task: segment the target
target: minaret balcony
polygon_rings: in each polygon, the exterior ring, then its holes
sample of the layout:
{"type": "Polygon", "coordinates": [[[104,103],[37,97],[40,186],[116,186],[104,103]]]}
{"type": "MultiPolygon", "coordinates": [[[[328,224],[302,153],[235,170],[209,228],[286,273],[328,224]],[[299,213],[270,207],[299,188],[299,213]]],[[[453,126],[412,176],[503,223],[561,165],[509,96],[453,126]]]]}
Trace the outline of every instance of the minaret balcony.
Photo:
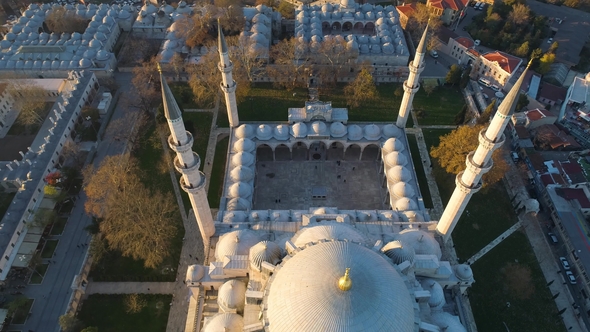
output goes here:
{"type": "Polygon", "coordinates": [[[421,85],[417,82],[416,81],[416,86],[414,87],[409,86],[409,83],[407,79],[405,82],[404,80],[403,88],[406,93],[410,93],[414,94],[419,90],[420,86],[421,85]]]}
{"type": "Polygon", "coordinates": [[[486,164],[487,165],[480,165],[476,163],[473,159],[475,152],[471,151],[468,155],[466,159],[466,167],[467,165],[466,171],[472,172],[473,173],[477,175],[483,173],[487,173],[492,168],[493,164],[493,160],[490,158],[486,164]]]}
{"type": "Polygon", "coordinates": [[[204,190],[205,189],[206,179],[205,175],[203,172],[199,172],[200,174],[200,181],[199,183],[194,185],[190,184],[187,184],[184,177],[181,177],[180,182],[180,184],[183,190],[189,194],[197,194],[200,190],[204,190]]]}
{"type": "Polygon", "coordinates": [[[492,151],[496,150],[498,148],[504,144],[505,140],[505,136],[503,133],[498,137],[496,141],[494,141],[490,139],[485,135],[487,130],[483,128],[480,132],[478,137],[479,143],[482,146],[486,149],[492,151]]]}
{"type": "Polygon", "coordinates": [[[185,144],[178,144],[178,143],[175,139],[174,134],[171,134],[168,138],[168,144],[171,150],[172,150],[177,153],[184,153],[190,151],[191,151],[194,142],[194,138],[190,132],[186,131],[186,133],[188,140],[185,144]]]}
{"type": "Polygon", "coordinates": [[[225,86],[222,81],[220,84],[220,86],[221,88],[224,93],[234,93],[236,89],[237,85],[235,81],[232,81],[232,84],[228,86],[225,86]]]}
{"type": "Polygon", "coordinates": [[[482,188],[483,184],[484,183],[480,180],[477,184],[473,185],[469,185],[463,182],[462,178],[464,174],[464,170],[457,175],[455,180],[456,186],[457,189],[461,190],[464,194],[469,195],[473,194],[477,192],[482,188]]]}
{"type": "Polygon", "coordinates": [[[179,156],[174,157],[174,166],[177,171],[178,172],[184,175],[184,174],[189,175],[193,174],[199,170],[200,164],[200,159],[199,155],[195,152],[193,150],[192,154],[193,152],[194,161],[192,165],[187,165],[180,162],[179,156]]]}
{"type": "Polygon", "coordinates": [[[229,64],[225,66],[224,67],[220,61],[218,64],[218,68],[220,72],[227,73],[231,72],[233,69],[233,64],[230,60],[229,63],[229,64]]]}

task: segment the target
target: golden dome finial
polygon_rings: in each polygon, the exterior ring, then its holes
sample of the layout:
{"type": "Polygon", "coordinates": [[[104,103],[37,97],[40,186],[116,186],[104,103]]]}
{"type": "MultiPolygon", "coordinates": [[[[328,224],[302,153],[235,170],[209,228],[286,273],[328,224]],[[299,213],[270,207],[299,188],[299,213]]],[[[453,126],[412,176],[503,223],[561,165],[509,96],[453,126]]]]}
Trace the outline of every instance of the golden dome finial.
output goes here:
{"type": "Polygon", "coordinates": [[[343,291],[347,291],[351,289],[352,285],[352,281],[349,276],[349,274],[350,268],[346,268],[344,276],[343,276],[339,279],[338,284],[339,289],[343,291]]]}
{"type": "Polygon", "coordinates": [[[160,64],[158,61],[157,65],[157,69],[159,73],[162,73],[162,69],[160,64]]]}

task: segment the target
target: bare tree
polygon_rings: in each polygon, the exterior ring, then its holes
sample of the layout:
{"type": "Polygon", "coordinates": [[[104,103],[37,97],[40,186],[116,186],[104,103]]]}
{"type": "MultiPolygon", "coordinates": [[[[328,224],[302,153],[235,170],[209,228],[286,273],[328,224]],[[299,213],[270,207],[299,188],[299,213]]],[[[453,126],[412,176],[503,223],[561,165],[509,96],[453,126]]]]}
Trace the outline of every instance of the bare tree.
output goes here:
{"type": "Polygon", "coordinates": [[[347,104],[350,106],[355,108],[366,102],[373,101],[379,96],[378,92],[374,82],[373,77],[371,73],[368,68],[363,68],[358,74],[354,81],[350,82],[344,89],[344,93],[346,96],[347,104]]]}
{"type": "Polygon", "coordinates": [[[133,68],[133,77],[131,82],[135,88],[135,94],[130,94],[123,97],[127,105],[137,108],[149,114],[159,103],[161,98],[159,76],[157,67],[158,61],[155,57],[145,62],[141,62],[139,66],[133,68]]]}
{"type": "Polygon", "coordinates": [[[12,80],[7,87],[9,94],[14,98],[14,109],[19,110],[19,115],[16,121],[25,126],[42,124],[45,119],[46,113],[47,91],[40,86],[35,84],[33,81],[20,79],[21,80],[12,80]]]}
{"type": "Polygon", "coordinates": [[[73,11],[68,10],[64,7],[60,6],[53,9],[46,15],[45,22],[50,30],[55,33],[71,33],[75,32],[82,33],[84,32],[88,24],[89,21],[78,15],[73,11]]]}
{"type": "Polygon", "coordinates": [[[128,294],[125,298],[125,302],[126,312],[129,314],[135,314],[141,312],[147,305],[147,300],[140,294],[128,294]]]}
{"type": "Polygon", "coordinates": [[[516,25],[521,25],[526,24],[529,22],[530,16],[530,10],[528,6],[521,4],[516,4],[512,6],[512,10],[509,14],[508,16],[508,20],[516,25]]]}
{"type": "Polygon", "coordinates": [[[275,85],[289,89],[305,86],[309,75],[313,70],[310,59],[310,52],[307,51],[309,46],[306,42],[301,42],[295,38],[281,40],[278,44],[271,46],[270,53],[271,63],[267,68],[267,74],[274,79],[275,85]]]}

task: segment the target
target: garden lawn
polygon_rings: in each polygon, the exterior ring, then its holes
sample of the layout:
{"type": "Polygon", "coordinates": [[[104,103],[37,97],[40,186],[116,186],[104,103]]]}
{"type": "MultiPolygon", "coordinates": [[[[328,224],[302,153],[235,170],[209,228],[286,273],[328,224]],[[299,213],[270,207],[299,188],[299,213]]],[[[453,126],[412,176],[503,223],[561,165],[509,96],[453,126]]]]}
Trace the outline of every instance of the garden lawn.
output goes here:
{"type": "Polygon", "coordinates": [[[43,248],[41,255],[42,258],[49,258],[53,257],[53,254],[58,244],[59,240],[47,240],[43,248]]]}
{"type": "Polygon", "coordinates": [[[24,324],[26,321],[31,308],[35,300],[31,299],[27,299],[27,300],[26,304],[16,310],[13,315],[11,322],[11,324],[24,324]]]}
{"type": "Polygon", "coordinates": [[[426,208],[433,208],[433,204],[431,195],[429,189],[424,169],[424,164],[422,161],[419,151],[415,135],[407,135],[408,144],[409,146],[412,159],[416,172],[417,179],[422,197],[426,208]]]}
{"type": "Polygon", "coordinates": [[[13,199],[16,194],[16,192],[10,193],[9,193],[4,192],[0,193],[0,220],[2,219],[13,199]]]}
{"type": "Polygon", "coordinates": [[[208,198],[209,204],[211,208],[219,208],[220,204],[221,196],[223,191],[223,187],[225,172],[227,153],[229,141],[229,136],[219,141],[216,146],[215,155],[211,174],[209,187],[208,194],[208,198]]]}
{"type": "Polygon", "coordinates": [[[172,295],[142,295],[147,301],[147,305],[141,312],[134,314],[126,313],[125,299],[125,295],[109,295],[95,294],[89,296],[83,303],[80,311],[77,316],[86,326],[91,326],[98,327],[99,332],[126,332],[131,331],[154,332],[164,332],[166,329],[172,295]]]}
{"type": "Polygon", "coordinates": [[[420,89],[415,95],[413,103],[413,107],[415,110],[420,109],[424,111],[423,117],[419,118],[418,121],[420,125],[455,125],[454,120],[456,115],[461,112],[465,103],[462,93],[458,87],[439,86],[437,89],[428,96],[424,90],[420,89]]]}
{"type": "MultiPolygon", "coordinates": [[[[494,332],[506,330],[504,324],[512,331],[565,331],[564,327],[556,315],[557,309],[552,299],[549,290],[545,287],[546,283],[528,240],[522,232],[516,232],[473,264],[474,277],[476,281],[472,288],[468,291],[478,330],[482,332],[494,332]],[[506,276],[516,276],[512,281],[506,276]],[[507,308],[506,302],[510,302],[510,308],[507,308]],[[509,263],[515,264],[512,268],[509,263]]],[[[500,182],[473,195],[452,235],[459,261],[465,261],[510,227],[516,222],[516,216],[503,183],[500,182]]],[[[454,176],[445,172],[433,158],[433,170],[443,202],[446,205],[455,187],[454,176]]],[[[425,141],[429,148],[439,143],[439,136],[451,132],[448,130],[423,130],[425,141]]]]}
{"type": "Polygon", "coordinates": [[[196,101],[193,93],[191,88],[187,82],[170,82],[169,86],[177,102],[181,109],[201,109],[212,108],[214,105],[214,100],[210,100],[196,101]]]}
{"type": "Polygon", "coordinates": [[[40,264],[36,266],[35,271],[31,276],[29,283],[32,284],[41,284],[43,280],[45,274],[48,268],[49,264],[40,264]]]}
{"type": "Polygon", "coordinates": [[[59,217],[56,222],[53,223],[50,233],[50,235],[61,235],[64,229],[68,219],[67,217],[59,217]]]}

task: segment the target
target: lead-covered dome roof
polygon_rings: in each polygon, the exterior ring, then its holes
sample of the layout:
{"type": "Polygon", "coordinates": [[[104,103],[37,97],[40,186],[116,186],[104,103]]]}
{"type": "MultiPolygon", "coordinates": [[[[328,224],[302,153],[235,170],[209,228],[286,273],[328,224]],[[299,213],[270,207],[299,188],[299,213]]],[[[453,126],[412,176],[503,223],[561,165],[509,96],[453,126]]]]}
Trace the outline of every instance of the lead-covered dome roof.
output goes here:
{"type": "Polygon", "coordinates": [[[244,324],[242,316],[234,313],[218,313],[209,319],[205,324],[202,331],[205,332],[242,332],[244,324]]]}
{"type": "Polygon", "coordinates": [[[292,241],[297,247],[302,247],[311,242],[318,242],[321,240],[347,240],[362,243],[366,243],[368,239],[353,227],[342,223],[335,223],[333,224],[321,225],[302,228],[293,236],[292,241]]]}
{"type": "Polygon", "coordinates": [[[260,235],[253,231],[245,229],[244,230],[232,231],[221,236],[216,246],[215,255],[217,261],[222,261],[225,256],[242,255],[248,255],[250,248],[260,241],[260,235]]]}
{"type": "Polygon", "coordinates": [[[321,331],[372,331],[405,332],[414,330],[414,317],[413,300],[402,278],[385,257],[363,246],[349,242],[337,241],[321,243],[308,247],[282,263],[269,282],[265,292],[263,316],[269,332],[295,331],[304,331],[308,332],[321,331]],[[338,281],[344,274],[346,268],[350,268],[351,289],[341,290],[338,286],[338,281]]]}

